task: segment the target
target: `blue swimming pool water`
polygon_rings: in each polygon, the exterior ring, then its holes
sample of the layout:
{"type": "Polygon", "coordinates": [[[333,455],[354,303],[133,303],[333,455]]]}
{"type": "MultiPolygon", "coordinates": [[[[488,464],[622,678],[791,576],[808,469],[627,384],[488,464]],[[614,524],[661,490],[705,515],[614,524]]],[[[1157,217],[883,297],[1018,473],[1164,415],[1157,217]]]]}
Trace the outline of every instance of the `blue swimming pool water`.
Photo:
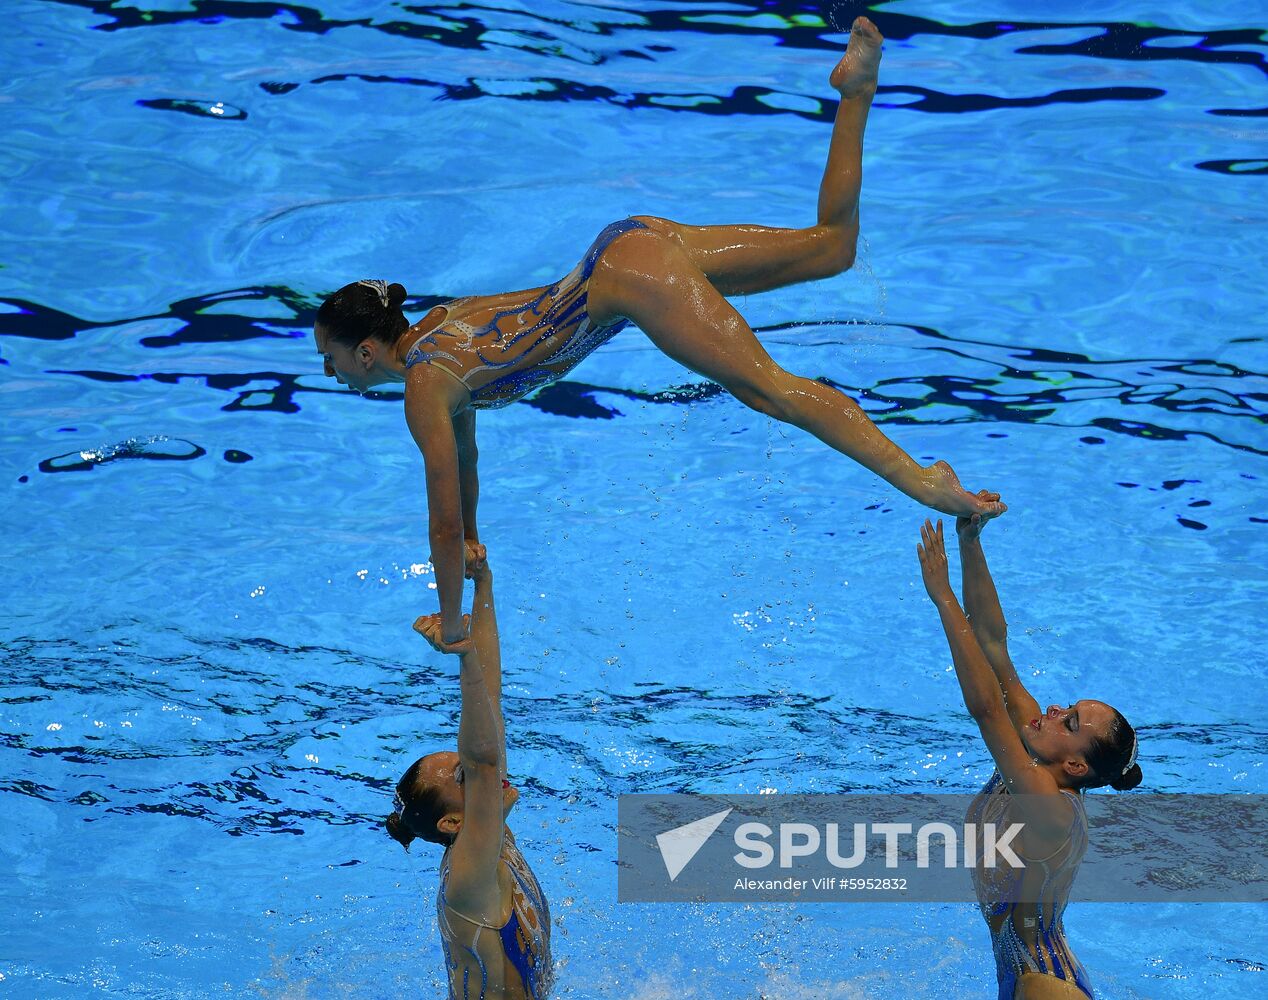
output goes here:
{"type": "MultiPolygon", "coordinates": [[[[631,213],[793,225],[810,222],[832,108],[825,80],[855,7],[789,3],[284,4],[17,0],[8,10],[1,97],[4,245],[0,274],[0,474],[8,529],[1,615],[0,793],[7,832],[0,848],[0,982],[18,996],[368,996],[441,990],[432,901],[436,858],[403,855],[378,828],[395,778],[416,755],[455,739],[454,665],[431,654],[407,626],[431,607],[420,468],[394,398],[362,400],[321,377],[308,331],[316,301],[346,280],[376,274],[406,283],[415,314],[434,298],[535,284],[562,275],[605,223],[631,213]]],[[[1100,697],[1121,706],[1140,730],[1147,787],[1167,791],[1265,792],[1265,458],[1264,233],[1268,202],[1264,10],[1255,3],[1056,3],[1037,21],[1030,4],[877,3],[871,13],[889,39],[867,141],[861,262],[848,276],[737,303],[784,365],[846,386],[909,452],[952,460],[968,485],[999,488],[1013,508],[987,535],[1019,662],[1042,700],[1100,697]]],[[[510,766],[524,793],[513,824],[554,905],[560,995],[582,998],[994,996],[987,938],[972,906],[648,906],[615,904],[615,796],[637,791],[972,791],[989,775],[915,570],[916,507],[823,447],[712,392],[629,329],[556,388],[481,421],[482,517],[502,603],[510,766]]],[[[1106,998],[1246,997],[1263,991],[1262,906],[1075,906],[1067,916],[1071,941],[1106,998]]]]}

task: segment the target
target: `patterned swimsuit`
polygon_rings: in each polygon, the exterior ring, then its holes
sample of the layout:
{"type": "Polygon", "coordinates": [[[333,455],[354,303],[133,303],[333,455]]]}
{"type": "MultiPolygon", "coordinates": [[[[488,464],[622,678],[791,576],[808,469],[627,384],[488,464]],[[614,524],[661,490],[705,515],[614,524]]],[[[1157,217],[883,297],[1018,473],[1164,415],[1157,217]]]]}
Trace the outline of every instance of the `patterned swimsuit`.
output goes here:
{"type": "Polygon", "coordinates": [[[601,254],[614,239],[627,232],[649,228],[630,218],[609,225],[601,232],[577,266],[565,278],[506,307],[480,317],[478,324],[448,319],[415,341],[405,356],[406,369],[421,363],[436,366],[463,384],[470,394],[470,405],[476,409],[501,408],[558,379],[627,325],[624,319],[596,327],[588,314],[588,281],[601,254]]]}
{"type": "MultiPolygon", "coordinates": [[[[1065,939],[1062,918],[1076,873],[1089,843],[1087,818],[1081,796],[1063,791],[1072,803],[1074,815],[1067,841],[1044,860],[1024,858],[1026,869],[1014,869],[1006,865],[989,868],[980,865],[972,874],[981,913],[991,927],[1002,917],[1002,921],[992,932],[993,950],[997,968],[998,1000],[1013,1000],[1016,985],[1024,974],[1035,973],[1052,976],[1071,983],[1091,999],[1093,995],[1088,974],[1071,951],[1065,939]]],[[[994,823],[997,830],[1008,828],[1011,798],[1000,774],[996,772],[970,806],[965,822],[973,824],[994,823]]]]}
{"type": "Polygon", "coordinates": [[[447,904],[446,895],[450,870],[448,852],[442,862],[437,903],[437,913],[449,987],[448,1000],[485,1000],[488,986],[488,970],[479,952],[480,937],[486,929],[499,936],[506,959],[518,974],[526,1000],[546,1000],[553,985],[553,971],[550,947],[550,917],[548,905],[538,882],[509,833],[505,838],[500,861],[506,865],[512,877],[512,909],[507,921],[501,928],[491,925],[459,912],[447,904]],[[450,921],[451,913],[476,927],[469,945],[459,943],[465,935],[458,935],[450,921]],[[466,952],[479,972],[481,981],[475,982],[470,970],[456,960],[454,952],[457,948],[466,952]],[[455,987],[456,974],[461,970],[461,993],[455,987]]]}

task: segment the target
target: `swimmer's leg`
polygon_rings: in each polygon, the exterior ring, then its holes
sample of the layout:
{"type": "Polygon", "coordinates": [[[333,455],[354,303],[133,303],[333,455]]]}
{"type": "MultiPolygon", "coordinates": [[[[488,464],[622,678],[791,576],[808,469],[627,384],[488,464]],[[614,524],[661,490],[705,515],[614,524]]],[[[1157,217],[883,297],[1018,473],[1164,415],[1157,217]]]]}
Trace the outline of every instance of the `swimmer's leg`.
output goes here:
{"type": "Polygon", "coordinates": [[[827,385],[788,373],[771,359],[746,322],[678,243],[654,231],[634,230],[613,241],[598,262],[588,285],[592,312],[629,317],[666,355],[723,386],[747,406],[806,430],[921,503],[947,514],[995,516],[1007,509],[1001,502],[985,500],[962,487],[952,468],[943,461],[924,468],[888,439],[852,399],[827,385]]]}
{"type": "Polygon", "coordinates": [[[749,294],[840,274],[854,264],[859,226],[859,200],[862,178],[862,148],[865,126],[876,87],[882,39],[874,24],[861,16],[854,23],[846,53],[830,76],[830,83],[840,94],[825,170],[820,184],[816,225],[799,230],[747,225],[693,227],[653,217],[637,217],[641,221],[675,240],[723,295],[749,294]]]}

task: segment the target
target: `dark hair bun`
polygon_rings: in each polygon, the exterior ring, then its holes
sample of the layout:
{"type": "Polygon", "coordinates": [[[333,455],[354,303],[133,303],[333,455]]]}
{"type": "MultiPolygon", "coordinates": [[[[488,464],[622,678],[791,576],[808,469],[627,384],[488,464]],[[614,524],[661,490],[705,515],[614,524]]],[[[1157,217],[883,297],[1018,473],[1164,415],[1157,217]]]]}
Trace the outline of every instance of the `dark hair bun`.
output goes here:
{"type": "Polygon", "coordinates": [[[387,286],[388,298],[390,307],[394,309],[399,309],[403,303],[407,295],[405,287],[399,283],[392,283],[387,286]]]}
{"type": "Polygon", "coordinates": [[[402,822],[398,815],[394,814],[386,817],[384,823],[386,829],[391,837],[407,849],[415,836],[402,822]]]}
{"type": "Polygon", "coordinates": [[[1118,791],[1127,791],[1135,788],[1140,784],[1143,779],[1143,773],[1139,764],[1134,764],[1125,774],[1110,782],[1111,787],[1118,791]]]}

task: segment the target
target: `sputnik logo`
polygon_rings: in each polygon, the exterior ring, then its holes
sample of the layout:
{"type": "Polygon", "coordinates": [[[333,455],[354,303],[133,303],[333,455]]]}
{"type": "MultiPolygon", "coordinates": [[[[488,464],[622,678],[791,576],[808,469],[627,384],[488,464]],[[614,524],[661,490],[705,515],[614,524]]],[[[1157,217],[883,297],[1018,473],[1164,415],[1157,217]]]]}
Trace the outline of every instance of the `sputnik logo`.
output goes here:
{"type": "Polygon", "coordinates": [[[676,878],[733,810],[729,808],[688,824],[657,834],[656,841],[672,883],[676,878]]]}

